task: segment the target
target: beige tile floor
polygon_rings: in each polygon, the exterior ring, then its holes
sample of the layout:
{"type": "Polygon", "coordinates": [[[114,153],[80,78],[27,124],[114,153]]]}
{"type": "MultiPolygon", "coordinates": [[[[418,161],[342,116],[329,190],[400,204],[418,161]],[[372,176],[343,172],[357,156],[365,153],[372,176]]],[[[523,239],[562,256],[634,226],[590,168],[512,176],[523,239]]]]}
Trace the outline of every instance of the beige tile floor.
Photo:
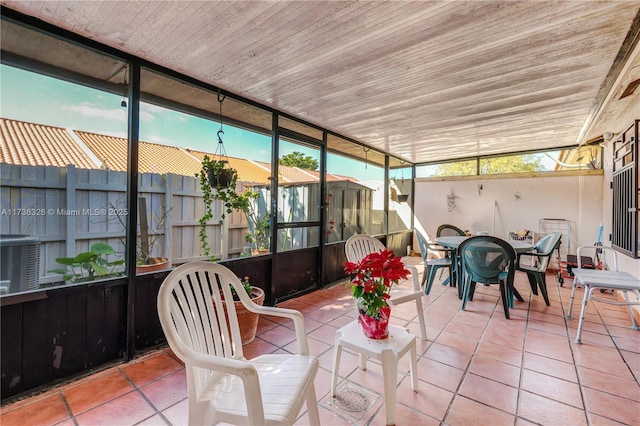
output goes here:
{"type": "MultiPolygon", "coordinates": [[[[497,286],[479,286],[474,299],[462,312],[455,289],[434,284],[430,295],[423,298],[428,331],[428,341],[417,340],[419,392],[411,391],[407,358],[400,359],[397,391],[396,424],[401,425],[640,425],[640,332],[629,329],[630,321],[625,308],[595,303],[589,307],[581,346],[574,343],[577,319],[565,319],[570,293],[570,280],[561,288],[549,271],[548,278],[551,306],[547,307],[541,297],[532,295],[525,274],[516,273],[516,285],[526,302],[516,302],[511,320],[505,320],[497,286]]],[[[183,366],[166,347],[128,362],[2,407],[0,425],[183,425],[187,422],[186,380],[183,366]]],[[[311,352],[319,358],[321,367],[315,381],[322,425],[381,425],[385,423],[381,367],[376,360],[369,361],[367,371],[358,370],[356,355],[343,352],[338,387],[366,397],[367,406],[362,412],[345,411],[329,396],[334,335],[336,330],[354,319],[353,303],[347,287],[338,285],[285,302],[281,306],[300,310],[305,316],[311,352]]],[[[285,326],[261,317],[257,339],[245,347],[245,355],[249,358],[261,353],[288,350],[295,335],[285,326]]],[[[418,335],[415,307],[410,304],[397,307],[392,310],[393,323],[407,327],[418,335]]],[[[307,423],[306,410],[297,421],[300,426],[307,423]]],[[[578,306],[574,306],[574,317],[578,316],[578,306]]]]}

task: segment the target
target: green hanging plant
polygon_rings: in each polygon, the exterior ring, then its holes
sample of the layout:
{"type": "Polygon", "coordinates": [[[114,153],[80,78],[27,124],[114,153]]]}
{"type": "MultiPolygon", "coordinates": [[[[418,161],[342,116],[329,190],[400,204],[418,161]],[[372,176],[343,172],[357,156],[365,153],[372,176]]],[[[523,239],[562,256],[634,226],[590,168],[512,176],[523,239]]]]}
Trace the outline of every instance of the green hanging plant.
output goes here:
{"type": "Polygon", "coordinates": [[[206,155],[202,161],[201,171],[195,175],[199,180],[200,184],[200,188],[203,193],[203,200],[205,207],[205,211],[203,215],[199,220],[200,227],[199,234],[202,249],[204,253],[211,261],[215,261],[216,257],[211,254],[211,247],[208,242],[208,237],[206,233],[206,225],[214,217],[213,210],[213,201],[217,200],[222,201],[224,207],[220,217],[225,220],[226,214],[231,214],[234,209],[246,212],[249,208],[250,200],[255,197],[252,191],[246,190],[241,194],[236,193],[237,175],[237,171],[229,166],[227,161],[212,159],[206,155]],[[225,175],[229,175],[231,179],[227,182],[219,177],[225,175]]]}

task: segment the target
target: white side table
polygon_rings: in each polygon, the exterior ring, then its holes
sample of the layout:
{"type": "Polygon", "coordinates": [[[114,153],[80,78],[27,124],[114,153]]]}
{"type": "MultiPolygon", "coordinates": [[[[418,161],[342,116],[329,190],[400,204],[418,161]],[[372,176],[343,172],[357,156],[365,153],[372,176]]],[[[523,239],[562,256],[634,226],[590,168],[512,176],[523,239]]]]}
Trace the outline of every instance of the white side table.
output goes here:
{"type": "Polygon", "coordinates": [[[405,354],[410,352],[410,363],[411,385],[414,392],[418,391],[417,372],[416,337],[408,332],[405,328],[389,324],[389,337],[385,339],[371,339],[366,337],[357,321],[354,321],[339,329],[336,333],[331,391],[332,396],[335,397],[341,353],[343,348],[349,349],[359,354],[360,362],[360,369],[366,370],[366,358],[370,357],[381,361],[382,365],[384,385],[384,397],[386,417],[386,425],[395,425],[395,414],[398,360],[405,354]]]}

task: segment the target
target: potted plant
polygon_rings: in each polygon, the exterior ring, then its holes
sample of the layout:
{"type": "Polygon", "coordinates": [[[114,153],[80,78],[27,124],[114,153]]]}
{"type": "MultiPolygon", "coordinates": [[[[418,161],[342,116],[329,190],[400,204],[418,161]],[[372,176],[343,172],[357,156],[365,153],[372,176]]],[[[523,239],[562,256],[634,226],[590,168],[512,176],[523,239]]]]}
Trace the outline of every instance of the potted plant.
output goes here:
{"type": "MultiPolygon", "coordinates": [[[[245,345],[251,342],[255,339],[259,317],[259,314],[247,310],[233,290],[234,296],[234,304],[238,320],[241,335],[242,345],[245,345]]],[[[259,305],[263,305],[265,297],[264,291],[260,288],[251,285],[249,277],[245,276],[241,281],[245,290],[253,302],[259,305]]],[[[225,317],[227,315],[225,307],[225,317]]]]}
{"type": "Polygon", "coordinates": [[[125,263],[124,259],[109,261],[107,256],[117,254],[113,247],[106,243],[96,243],[91,246],[89,251],[80,253],[73,257],[66,257],[56,258],[56,262],[71,269],[59,268],[47,271],[51,273],[62,274],[65,281],[69,281],[75,283],[93,281],[97,279],[122,276],[122,272],[117,271],[117,268],[125,263]]]}
{"type": "Polygon", "coordinates": [[[405,279],[410,275],[410,271],[405,268],[400,258],[395,256],[392,250],[385,249],[381,251],[370,253],[357,263],[351,262],[345,262],[345,272],[350,275],[351,290],[359,312],[358,321],[361,325],[364,334],[368,337],[374,339],[384,339],[388,337],[388,324],[390,313],[390,308],[387,302],[392,284],[397,284],[400,279],[405,279]]]}
{"type": "Polygon", "coordinates": [[[224,208],[221,216],[223,220],[226,214],[230,214],[235,209],[247,211],[252,196],[252,191],[245,191],[240,195],[235,190],[237,182],[237,173],[235,169],[228,167],[228,162],[221,160],[215,160],[205,155],[202,161],[201,171],[195,175],[199,180],[200,184],[200,188],[203,193],[203,200],[205,207],[205,211],[203,215],[199,220],[200,228],[199,233],[199,237],[204,254],[212,261],[216,260],[215,256],[211,254],[211,250],[206,232],[207,223],[213,218],[213,201],[218,200],[222,201],[224,208]],[[230,180],[225,186],[223,181],[220,177],[227,174],[231,176],[230,180]]]}
{"type": "Polygon", "coordinates": [[[168,258],[163,256],[152,256],[155,246],[159,243],[161,235],[158,231],[163,228],[166,219],[172,208],[165,210],[161,217],[154,212],[152,216],[151,226],[147,223],[147,206],[145,198],[140,197],[138,201],[140,236],[136,243],[136,274],[160,271],[168,268],[170,262],[168,258]]]}
{"type": "Polygon", "coordinates": [[[207,167],[207,178],[212,188],[219,190],[231,187],[235,188],[235,183],[237,180],[237,174],[236,170],[227,166],[228,162],[223,160],[210,160],[205,156],[205,162],[207,159],[210,163],[207,167]]]}

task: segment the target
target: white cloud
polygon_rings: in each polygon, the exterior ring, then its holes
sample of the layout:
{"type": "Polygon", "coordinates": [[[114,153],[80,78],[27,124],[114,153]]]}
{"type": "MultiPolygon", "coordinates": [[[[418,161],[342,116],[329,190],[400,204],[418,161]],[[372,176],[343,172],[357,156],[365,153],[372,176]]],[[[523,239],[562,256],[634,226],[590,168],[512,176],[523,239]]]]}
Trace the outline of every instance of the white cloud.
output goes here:
{"type": "Polygon", "coordinates": [[[154,120],[154,116],[151,114],[145,111],[140,111],[139,116],[140,121],[146,122],[154,120]]]}
{"type": "Polygon", "coordinates": [[[177,146],[176,141],[169,139],[166,138],[162,136],[154,134],[150,134],[152,135],[146,135],[146,136],[142,138],[142,136],[140,139],[147,142],[150,142],[163,145],[173,146],[177,146]]]}
{"type": "MultiPolygon", "coordinates": [[[[80,105],[63,106],[62,109],[73,111],[79,113],[84,116],[90,117],[94,117],[113,120],[121,122],[127,122],[127,109],[122,107],[118,108],[106,109],[97,108],[88,104],[78,104],[80,105]]],[[[146,111],[140,111],[139,118],[140,116],[140,121],[147,122],[153,120],[154,118],[152,114],[146,111]]]]}
{"type": "Polygon", "coordinates": [[[68,110],[79,113],[82,115],[90,117],[96,117],[124,122],[128,121],[127,120],[127,116],[125,108],[119,109],[101,109],[97,108],[87,105],[72,105],[70,106],[63,106],[62,109],[68,110]]]}

